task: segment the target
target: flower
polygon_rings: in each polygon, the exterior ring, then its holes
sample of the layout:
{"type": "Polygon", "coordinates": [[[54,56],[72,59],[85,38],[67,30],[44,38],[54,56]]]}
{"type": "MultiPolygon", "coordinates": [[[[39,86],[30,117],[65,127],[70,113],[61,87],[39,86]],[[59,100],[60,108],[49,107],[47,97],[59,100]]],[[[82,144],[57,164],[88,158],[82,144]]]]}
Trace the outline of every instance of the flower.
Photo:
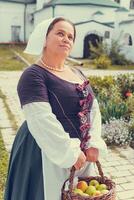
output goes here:
{"type": "Polygon", "coordinates": [[[126,98],[127,97],[131,97],[132,96],[132,92],[128,91],[125,93],[126,98]]]}

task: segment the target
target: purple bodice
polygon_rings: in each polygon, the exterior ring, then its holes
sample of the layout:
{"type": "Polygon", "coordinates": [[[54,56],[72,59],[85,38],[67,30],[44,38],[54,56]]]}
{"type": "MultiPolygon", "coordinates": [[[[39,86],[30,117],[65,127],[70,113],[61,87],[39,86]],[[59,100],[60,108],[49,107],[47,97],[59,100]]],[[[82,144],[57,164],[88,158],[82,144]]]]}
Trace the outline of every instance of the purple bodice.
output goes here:
{"type": "Polygon", "coordinates": [[[52,112],[56,115],[57,118],[61,123],[65,131],[73,138],[78,138],[83,141],[81,143],[81,148],[83,151],[86,147],[86,143],[90,137],[89,132],[91,124],[90,123],[90,113],[92,106],[94,96],[90,85],[88,80],[86,80],[85,76],[78,72],[83,79],[83,84],[72,83],[68,81],[62,79],[53,74],[47,70],[42,68],[37,65],[32,65],[24,71],[22,75],[18,84],[18,93],[20,100],[22,106],[28,103],[35,102],[49,102],[52,108],[52,112]]]}

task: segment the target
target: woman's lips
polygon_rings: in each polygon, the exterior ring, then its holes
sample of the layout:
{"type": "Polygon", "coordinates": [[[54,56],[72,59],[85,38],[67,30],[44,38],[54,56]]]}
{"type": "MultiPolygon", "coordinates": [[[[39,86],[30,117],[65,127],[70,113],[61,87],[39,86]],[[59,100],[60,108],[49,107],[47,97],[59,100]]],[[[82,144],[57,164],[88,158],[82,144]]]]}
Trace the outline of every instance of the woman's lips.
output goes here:
{"type": "Polygon", "coordinates": [[[70,50],[70,47],[66,45],[60,45],[60,47],[70,50]]]}

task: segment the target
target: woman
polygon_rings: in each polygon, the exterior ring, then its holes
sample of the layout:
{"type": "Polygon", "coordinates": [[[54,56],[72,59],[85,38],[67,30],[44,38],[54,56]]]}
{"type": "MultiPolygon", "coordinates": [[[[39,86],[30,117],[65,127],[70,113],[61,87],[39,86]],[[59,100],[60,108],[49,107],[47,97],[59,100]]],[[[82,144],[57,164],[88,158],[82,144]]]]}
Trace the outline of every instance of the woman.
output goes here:
{"type": "Polygon", "coordinates": [[[60,200],[61,196],[61,188],[64,182],[69,176],[71,166],[75,166],[77,175],[87,176],[91,171],[91,163],[96,162],[100,154],[104,153],[106,150],[106,146],[100,136],[101,128],[101,120],[99,108],[89,83],[81,72],[75,69],[72,69],[65,65],[65,60],[69,54],[74,44],[76,32],[73,24],[69,21],[61,17],[59,18],[55,18],[44,21],[37,26],[30,37],[25,53],[40,55],[40,59],[34,64],[27,68],[23,73],[18,84],[18,93],[20,101],[26,120],[20,128],[16,136],[13,146],[10,159],[5,196],[5,200],[60,200]]]}

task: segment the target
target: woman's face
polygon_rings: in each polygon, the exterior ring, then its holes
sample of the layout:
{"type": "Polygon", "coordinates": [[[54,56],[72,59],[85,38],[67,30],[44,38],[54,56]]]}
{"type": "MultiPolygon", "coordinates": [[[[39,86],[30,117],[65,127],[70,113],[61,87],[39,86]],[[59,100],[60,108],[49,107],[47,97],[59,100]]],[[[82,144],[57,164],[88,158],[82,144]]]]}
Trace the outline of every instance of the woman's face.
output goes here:
{"type": "Polygon", "coordinates": [[[74,40],[74,30],[73,26],[69,23],[65,21],[60,21],[56,23],[53,28],[48,34],[47,38],[46,39],[46,50],[50,53],[52,53],[58,56],[59,54],[62,57],[67,57],[69,54],[73,46],[74,40]]]}

